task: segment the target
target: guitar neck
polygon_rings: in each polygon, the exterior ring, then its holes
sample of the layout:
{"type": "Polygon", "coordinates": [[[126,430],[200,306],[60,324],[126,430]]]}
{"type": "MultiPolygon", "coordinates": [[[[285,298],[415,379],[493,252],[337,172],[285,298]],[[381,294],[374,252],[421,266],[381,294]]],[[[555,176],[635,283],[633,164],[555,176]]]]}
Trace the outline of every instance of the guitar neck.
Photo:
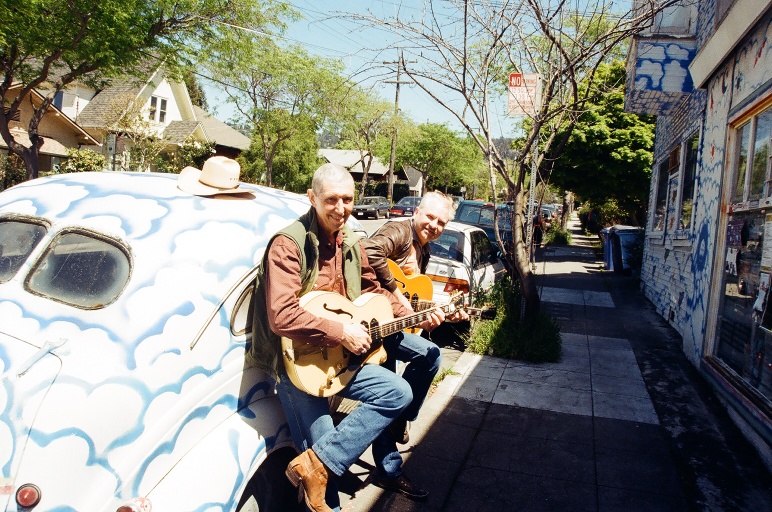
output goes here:
{"type": "MultiPolygon", "coordinates": [[[[371,327],[370,332],[371,338],[375,339],[380,338],[384,338],[395,333],[415,326],[430,318],[434,308],[426,309],[413,314],[398,318],[388,322],[371,327]]],[[[454,305],[452,302],[439,308],[445,313],[449,313],[454,305]]]]}

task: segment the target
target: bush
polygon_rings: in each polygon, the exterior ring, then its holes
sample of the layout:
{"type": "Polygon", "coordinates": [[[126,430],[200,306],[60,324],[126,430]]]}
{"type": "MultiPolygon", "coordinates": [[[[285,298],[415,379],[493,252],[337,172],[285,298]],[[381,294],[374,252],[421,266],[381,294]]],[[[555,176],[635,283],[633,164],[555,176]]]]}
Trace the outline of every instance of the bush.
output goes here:
{"type": "Polygon", "coordinates": [[[557,222],[553,222],[545,236],[545,244],[562,245],[569,245],[571,241],[571,235],[570,231],[561,228],[559,222],[555,221],[557,222]]]}
{"type": "Polygon", "coordinates": [[[508,277],[493,287],[487,299],[497,308],[496,317],[490,321],[478,321],[473,323],[466,341],[467,349],[473,353],[489,355],[532,362],[557,362],[560,356],[562,346],[559,324],[548,314],[541,312],[534,318],[528,318],[521,322],[520,315],[521,294],[519,288],[513,285],[512,280],[508,277]]]}
{"type": "Polygon", "coordinates": [[[89,149],[76,149],[68,148],[67,151],[68,158],[61,163],[58,172],[61,173],[87,172],[95,172],[104,170],[106,163],[105,156],[89,149]]]}
{"type": "Polygon", "coordinates": [[[27,177],[26,168],[22,159],[17,155],[13,153],[9,155],[3,154],[0,153],[0,190],[4,190],[25,181],[27,177]]]}

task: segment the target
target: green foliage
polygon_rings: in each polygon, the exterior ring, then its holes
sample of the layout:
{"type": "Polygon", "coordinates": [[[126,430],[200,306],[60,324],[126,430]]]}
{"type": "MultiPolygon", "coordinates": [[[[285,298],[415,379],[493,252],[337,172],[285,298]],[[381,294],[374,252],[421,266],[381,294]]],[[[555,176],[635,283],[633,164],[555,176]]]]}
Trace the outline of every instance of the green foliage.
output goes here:
{"type": "Polygon", "coordinates": [[[264,144],[262,134],[257,132],[253,135],[250,147],[238,157],[242,172],[242,179],[247,182],[258,183],[266,183],[267,168],[266,152],[274,151],[271,160],[273,179],[272,186],[300,193],[304,193],[310,186],[313,174],[320,164],[317,154],[319,148],[312,119],[295,116],[293,134],[279,145],[264,144]]]}
{"type": "Polygon", "coordinates": [[[185,166],[191,166],[201,170],[205,161],[215,153],[215,148],[216,144],[214,142],[202,143],[190,137],[172,153],[163,153],[159,155],[156,166],[158,172],[175,173],[179,173],[185,166]]]}
{"type": "Polygon", "coordinates": [[[552,223],[544,236],[544,244],[561,245],[570,245],[571,239],[571,233],[567,229],[563,229],[557,220],[552,223]]]}
{"type": "MultiPolygon", "coordinates": [[[[230,68],[234,59],[262,45],[274,27],[283,28],[283,19],[295,16],[295,11],[285,3],[271,0],[231,0],[224,2],[217,0],[13,0],[0,3],[0,67],[4,70],[0,87],[4,92],[12,85],[19,86],[4,97],[8,102],[9,114],[0,121],[6,125],[14,116],[31,89],[44,90],[40,85],[47,84],[45,101],[36,106],[27,128],[31,136],[37,134],[39,123],[57,93],[74,82],[81,81],[96,88],[102,88],[113,76],[126,75],[144,79],[161,63],[179,78],[183,68],[196,62],[205,62],[212,68],[230,68]],[[238,30],[231,27],[251,27],[252,31],[238,30]]],[[[37,148],[17,148],[29,164],[29,176],[37,176],[37,148]]]]}
{"type": "Polygon", "coordinates": [[[424,180],[424,190],[438,189],[442,190],[455,189],[470,182],[478,170],[485,167],[482,154],[474,141],[468,137],[461,137],[444,124],[425,123],[403,136],[403,141],[398,148],[397,159],[401,166],[411,166],[423,174],[424,180]]]}
{"type": "Polygon", "coordinates": [[[592,202],[587,202],[583,204],[578,213],[581,229],[592,234],[597,234],[602,228],[618,224],[627,224],[629,219],[626,212],[620,208],[615,199],[611,199],[607,201],[597,205],[592,202]]]}
{"type": "Polygon", "coordinates": [[[473,353],[490,355],[533,362],[555,362],[560,358],[562,344],[559,324],[546,313],[541,312],[534,318],[527,318],[520,323],[520,315],[521,293],[508,277],[495,285],[487,300],[497,308],[497,314],[494,320],[474,322],[468,336],[467,349],[473,353]]]}
{"type": "Polygon", "coordinates": [[[22,182],[26,179],[26,172],[24,164],[22,160],[18,155],[12,154],[8,155],[0,152],[0,190],[4,190],[22,182]]]}
{"type": "Polygon", "coordinates": [[[655,125],[653,118],[624,112],[624,92],[625,72],[624,63],[620,61],[600,65],[595,82],[585,85],[593,99],[577,121],[564,152],[559,157],[551,176],[552,183],[565,190],[572,190],[580,199],[600,205],[613,201],[623,217],[634,217],[646,209],[648,198],[655,125]]]}
{"type": "Polygon", "coordinates": [[[59,173],[88,172],[95,172],[104,170],[106,164],[106,160],[105,156],[89,149],[84,149],[80,150],[76,149],[68,148],[67,151],[68,158],[62,162],[59,168],[59,173]]]}

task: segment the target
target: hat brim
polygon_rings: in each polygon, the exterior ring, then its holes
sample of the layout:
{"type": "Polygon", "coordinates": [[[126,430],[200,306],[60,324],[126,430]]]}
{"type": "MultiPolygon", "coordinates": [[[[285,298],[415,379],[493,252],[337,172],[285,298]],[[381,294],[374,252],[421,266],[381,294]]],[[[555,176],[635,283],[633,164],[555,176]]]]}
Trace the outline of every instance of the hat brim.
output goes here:
{"type": "Polygon", "coordinates": [[[249,192],[237,187],[229,189],[222,189],[206,185],[200,182],[199,179],[202,171],[192,167],[184,167],[179,175],[177,186],[181,190],[190,194],[200,196],[210,196],[224,194],[241,194],[249,192]]]}

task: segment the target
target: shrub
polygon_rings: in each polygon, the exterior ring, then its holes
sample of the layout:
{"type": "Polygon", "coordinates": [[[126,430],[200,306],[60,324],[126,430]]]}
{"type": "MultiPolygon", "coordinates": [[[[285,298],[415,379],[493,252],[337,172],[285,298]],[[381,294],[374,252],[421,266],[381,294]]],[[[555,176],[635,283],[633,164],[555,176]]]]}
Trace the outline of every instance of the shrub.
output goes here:
{"type": "Polygon", "coordinates": [[[105,168],[106,162],[105,156],[89,149],[76,149],[68,148],[67,151],[68,158],[61,163],[58,172],[61,173],[87,172],[94,172],[101,171],[105,168]]]}
{"type": "Polygon", "coordinates": [[[571,241],[571,235],[570,231],[561,228],[559,222],[555,221],[557,222],[553,222],[546,234],[544,240],[546,244],[563,245],[569,245],[571,241]]]}
{"type": "Polygon", "coordinates": [[[560,358],[562,344],[559,324],[548,314],[541,312],[534,318],[527,318],[520,322],[520,314],[521,294],[519,288],[514,285],[508,276],[493,288],[487,299],[498,309],[494,320],[474,322],[466,340],[467,348],[470,352],[533,362],[555,362],[560,358]]]}

